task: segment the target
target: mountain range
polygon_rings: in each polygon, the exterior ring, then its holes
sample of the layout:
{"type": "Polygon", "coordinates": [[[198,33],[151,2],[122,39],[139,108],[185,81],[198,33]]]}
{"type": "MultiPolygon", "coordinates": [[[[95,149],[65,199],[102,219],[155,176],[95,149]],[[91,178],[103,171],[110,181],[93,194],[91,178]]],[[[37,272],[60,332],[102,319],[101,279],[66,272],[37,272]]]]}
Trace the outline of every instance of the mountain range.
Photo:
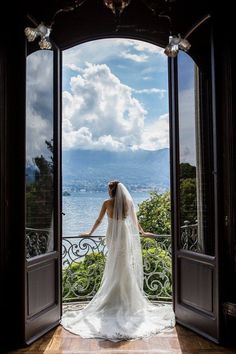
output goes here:
{"type": "Polygon", "coordinates": [[[169,189],[169,176],[170,172],[169,157],[169,149],[166,148],[154,151],[142,150],[120,152],[88,150],[75,150],[63,151],[62,158],[63,186],[70,185],[78,185],[80,189],[102,190],[106,187],[109,180],[117,179],[133,189],[144,188],[155,188],[159,190],[164,190],[169,189]]]}

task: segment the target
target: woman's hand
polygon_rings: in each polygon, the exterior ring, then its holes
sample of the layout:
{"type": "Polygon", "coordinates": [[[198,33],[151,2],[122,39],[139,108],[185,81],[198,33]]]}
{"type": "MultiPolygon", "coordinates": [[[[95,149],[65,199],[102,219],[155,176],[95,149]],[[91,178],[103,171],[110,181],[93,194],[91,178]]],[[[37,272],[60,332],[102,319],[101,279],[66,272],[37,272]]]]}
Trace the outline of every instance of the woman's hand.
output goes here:
{"type": "Polygon", "coordinates": [[[149,232],[145,232],[139,223],[138,222],[139,232],[142,238],[143,237],[153,237],[156,235],[154,234],[149,232]]]}
{"type": "Polygon", "coordinates": [[[86,237],[90,237],[91,236],[91,232],[87,232],[79,234],[79,236],[86,237]]]}
{"type": "Polygon", "coordinates": [[[145,233],[143,229],[140,229],[139,232],[140,236],[144,236],[145,233]]]}
{"type": "Polygon", "coordinates": [[[156,234],[149,232],[143,232],[145,231],[141,232],[141,236],[144,237],[153,238],[157,235],[156,234]]]}

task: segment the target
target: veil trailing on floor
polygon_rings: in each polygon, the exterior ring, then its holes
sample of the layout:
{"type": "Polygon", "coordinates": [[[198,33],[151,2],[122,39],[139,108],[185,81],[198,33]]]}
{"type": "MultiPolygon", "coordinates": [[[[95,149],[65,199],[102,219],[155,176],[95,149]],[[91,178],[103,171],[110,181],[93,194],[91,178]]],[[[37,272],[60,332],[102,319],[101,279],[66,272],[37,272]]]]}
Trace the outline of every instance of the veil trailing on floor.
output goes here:
{"type": "Polygon", "coordinates": [[[174,315],[171,304],[163,304],[156,306],[151,303],[144,294],[143,287],[143,267],[141,246],[138,223],[135,211],[135,207],[131,195],[122,183],[118,183],[114,201],[113,218],[108,217],[108,226],[106,235],[107,257],[104,271],[100,287],[92,300],[81,311],[75,310],[69,311],[63,314],[61,324],[68,330],[85,338],[101,338],[116,341],[127,339],[136,339],[150,336],[168,328],[174,327],[175,322],[174,315]]]}

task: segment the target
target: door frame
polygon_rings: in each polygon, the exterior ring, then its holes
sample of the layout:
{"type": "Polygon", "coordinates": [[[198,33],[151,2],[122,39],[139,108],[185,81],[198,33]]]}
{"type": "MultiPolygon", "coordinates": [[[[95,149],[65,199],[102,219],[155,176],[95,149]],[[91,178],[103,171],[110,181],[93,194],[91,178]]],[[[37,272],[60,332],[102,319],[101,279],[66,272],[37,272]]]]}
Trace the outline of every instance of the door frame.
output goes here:
{"type": "MultiPolygon", "coordinates": [[[[173,298],[174,308],[177,314],[176,318],[177,322],[218,343],[219,341],[219,293],[218,238],[219,213],[218,206],[218,184],[219,184],[217,172],[218,162],[217,132],[218,132],[215,107],[215,79],[214,56],[214,51],[213,40],[211,40],[212,79],[212,98],[213,146],[213,156],[214,168],[213,172],[214,178],[214,221],[215,243],[215,256],[207,256],[202,254],[198,254],[189,251],[179,250],[178,244],[179,216],[179,198],[178,183],[179,175],[178,171],[179,151],[179,145],[178,126],[178,98],[177,71],[177,59],[169,58],[168,78],[169,82],[169,103],[170,125],[170,150],[171,194],[172,216],[172,248],[173,256],[172,260],[173,278],[173,298]],[[196,327],[191,324],[189,309],[181,308],[179,317],[178,311],[180,296],[180,285],[178,281],[180,273],[179,269],[180,265],[180,259],[184,259],[207,265],[211,269],[215,269],[214,282],[214,286],[217,290],[214,295],[214,308],[217,325],[216,331],[209,334],[198,328],[199,323],[202,324],[202,321],[200,317],[196,319],[197,323],[196,327]]],[[[61,233],[60,227],[62,220],[62,212],[61,189],[62,174],[61,167],[56,174],[57,183],[60,184],[60,197],[55,198],[55,204],[60,212],[55,219],[55,226],[57,229],[57,234],[61,233]]],[[[57,163],[61,164],[61,145],[57,145],[57,163]]],[[[61,120],[61,104],[55,104],[54,108],[61,120]]],[[[58,74],[61,78],[61,52],[60,57],[57,62],[58,68],[58,74]]],[[[61,79],[57,82],[57,90],[62,94],[61,79]]],[[[57,246],[61,253],[61,238],[57,237],[57,246]]],[[[56,133],[61,142],[61,123],[60,128],[56,133]]],[[[62,270],[58,268],[58,274],[61,280],[62,270]]],[[[145,38],[135,38],[139,40],[146,42],[145,38]]],[[[58,293],[61,297],[61,286],[58,293]]],[[[60,313],[62,313],[62,308],[60,305],[60,313]]],[[[56,322],[52,327],[60,323],[56,322]]],[[[157,42],[152,44],[158,46],[157,42]]],[[[37,337],[42,336],[41,332],[37,337]]],[[[32,341],[37,338],[35,336],[32,341]]],[[[101,38],[108,38],[104,36],[101,38]]]]}

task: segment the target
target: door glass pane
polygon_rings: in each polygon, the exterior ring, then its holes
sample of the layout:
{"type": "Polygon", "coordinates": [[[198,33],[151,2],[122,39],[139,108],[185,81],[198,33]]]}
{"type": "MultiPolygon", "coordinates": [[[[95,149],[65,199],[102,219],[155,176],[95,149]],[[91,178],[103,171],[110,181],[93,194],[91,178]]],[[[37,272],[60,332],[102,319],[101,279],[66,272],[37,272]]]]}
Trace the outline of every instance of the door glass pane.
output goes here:
{"type": "Polygon", "coordinates": [[[53,212],[54,190],[54,180],[53,171],[54,167],[53,160],[53,52],[40,50],[33,53],[27,57],[26,80],[26,169],[25,173],[26,191],[26,257],[29,258],[52,251],[54,247],[53,240],[53,212]]]}
{"type": "MultiPolygon", "coordinates": [[[[204,155],[208,152],[203,149],[204,134],[207,134],[207,129],[205,130],[203,119],[201,116],[199,100],[200,100],[199,89],[199,69],[190,56],[180,51],[178,59],[178,69],[179,131],[179,193],[180,243],[180,248],[186,249],[195,252],[212,254],[208,246],[210,244],[209,239],[213,236],[209,231],[209,226],[208,212],[209,204],[207,198],[208,188],[205,177],[206,173],[204,166],[206,158],[204,155]]],[[[203,117],[209,121],[210,117],[203,117]]]]}

